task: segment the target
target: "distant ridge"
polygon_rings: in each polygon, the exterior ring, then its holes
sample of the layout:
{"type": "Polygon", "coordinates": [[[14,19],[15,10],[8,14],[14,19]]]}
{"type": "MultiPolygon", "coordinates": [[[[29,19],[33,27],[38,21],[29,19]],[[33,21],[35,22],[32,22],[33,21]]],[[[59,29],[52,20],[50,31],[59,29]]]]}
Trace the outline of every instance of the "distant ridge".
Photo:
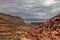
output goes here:
{"type": "Polygon", "coordinates": [[[45,22],[33,22],[30,24],[36,25],[40,25],[44,23],[45,22]]]}

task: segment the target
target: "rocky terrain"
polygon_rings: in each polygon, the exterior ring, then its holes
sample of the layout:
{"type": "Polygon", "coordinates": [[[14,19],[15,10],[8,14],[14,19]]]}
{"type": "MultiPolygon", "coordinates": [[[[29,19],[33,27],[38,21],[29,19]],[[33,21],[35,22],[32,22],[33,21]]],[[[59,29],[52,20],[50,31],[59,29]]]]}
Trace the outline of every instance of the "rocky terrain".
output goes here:
{"type": "Polygon", "coordinates": [[[24,20],[20,17],[8,15],[3,13],[0,13],[0,24],[12,24],[19,25],[24,24],[24,20]]]}
{"type": "Polygon", "coordinates": [[[60,40],[60,14],[56,16],[55,16],[46,22],[43,23],[37,27],[36,25],[28,24],[24,23],[24,21],[21,17],[13,16],[2,13],[0,13],[0,40],[60,40]]]}
{"type": "Polygon", "coordinates": [[[23,19],[20,17],[8,15],[9,14],[0,13],[0,40],[15,40],[21,39],[18,37],[22,34],[24,34],[28,32],[28,31],[32,31],[31,30],[34,26],[30,24],[25,24],[23,19]],[[16,39],[16,38],[17,38],[18,39],[16,39]]]}
{"type": "Polygon", "coordinates": [[[56,16],[55,16],[46,22],[40,25],[39,27],[32,29],[32,31],[31,31],[27,34],[21,35],[21,40],[60,40],[60,14],[56,16]]]}

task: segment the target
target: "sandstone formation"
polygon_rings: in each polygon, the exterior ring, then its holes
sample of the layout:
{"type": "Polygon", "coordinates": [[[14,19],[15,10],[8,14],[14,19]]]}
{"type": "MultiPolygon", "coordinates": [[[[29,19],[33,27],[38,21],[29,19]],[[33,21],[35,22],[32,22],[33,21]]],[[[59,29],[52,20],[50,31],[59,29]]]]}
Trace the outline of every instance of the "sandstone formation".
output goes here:
{"type": "Polygon", "coordinates": [[[40,25],[40,27],[33,29],[32,28],[32,32],[31,30],[28,34],[22,35],[24,37],[21,37],[21,40],[24,40],[22,39],[27,40],[60,40],[60,14],[56,16],[55,16],[46,22],[40,25]]]}
{"type": "Polygon", "coordinates": [[[52,18],[46,22],[42,23],[39,27],[34,26],[36,25],[28,24],[24,23],[24,21],[21,17],[13,16],[1,13],[0,14],[0,40],[60,40],[60,14],[52,18]]]}
{"type": "Polygon", "coordinates": [[[36,39],[41,40],[60,40],[60,14],[56,16],[44,23],[45,24],[40,25],[40,27],[36,28],[37,31],[36,32],[40,35],[36,35],[39,37],[36,39]]]}
{"type": "Polygon", "coordinates": [[[27,32],[31,31],[31,30],[34,26],[30,24],[25,24],[23,19],[21,17],[13,16],[2,13],[0,13],[0,40],[20,40],[19,36],[20,38],[20,35],[25,34],[27,34],[27,32]]]}
{"type": "Polygon", "coordinates": [[[8,15],[3,13],[0,13],[0,24],[12,24],[19,25],[24,24],[24,20],[20,17],[8,15]]]}

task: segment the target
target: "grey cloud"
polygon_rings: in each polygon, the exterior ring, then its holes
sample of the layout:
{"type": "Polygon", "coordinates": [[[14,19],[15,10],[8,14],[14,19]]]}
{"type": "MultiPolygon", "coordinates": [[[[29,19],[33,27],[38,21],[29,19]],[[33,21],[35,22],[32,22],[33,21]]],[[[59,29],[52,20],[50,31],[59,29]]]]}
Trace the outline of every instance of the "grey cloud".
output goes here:
{"type": "Polygon", "coordinates": [[[60,4],[60,0],[54,0],[59,2],[56,3],[48,6],[46,6],[48,5],[43,3],[48,0],[0,0],[0,12],[8,13],[9,14],[13,15],[20,16],[25,19],[28,18],[26,19],[31,18],[41,19],[39,18],[43,19],[47,19],[53,17],[55,15],[59,14],[60,12],[60,8],[59,10],[60,4]]]}

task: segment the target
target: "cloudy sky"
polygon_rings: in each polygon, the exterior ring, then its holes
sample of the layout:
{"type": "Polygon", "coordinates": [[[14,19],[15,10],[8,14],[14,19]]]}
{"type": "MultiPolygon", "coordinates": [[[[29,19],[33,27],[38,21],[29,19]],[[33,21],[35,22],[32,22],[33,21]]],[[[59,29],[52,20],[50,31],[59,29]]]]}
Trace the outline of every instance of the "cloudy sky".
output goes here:
{"type": "MultiPolygon", "coordinates": [[[[52,17],[60,13],[60,0],[0,0],[0,12],[6,13],[11,15],[20,16],[24,19],[25,19],[26,22],[38,21],[41,19],[50,19],[52,17]],[[29,21],[27,21],[28,19],[29,21]],[[30,21],[30,20],[31,20],[32,21],[30,21]]],[[[43,20],[43,21],[44,21],[45,20],[43,20]]]]}

